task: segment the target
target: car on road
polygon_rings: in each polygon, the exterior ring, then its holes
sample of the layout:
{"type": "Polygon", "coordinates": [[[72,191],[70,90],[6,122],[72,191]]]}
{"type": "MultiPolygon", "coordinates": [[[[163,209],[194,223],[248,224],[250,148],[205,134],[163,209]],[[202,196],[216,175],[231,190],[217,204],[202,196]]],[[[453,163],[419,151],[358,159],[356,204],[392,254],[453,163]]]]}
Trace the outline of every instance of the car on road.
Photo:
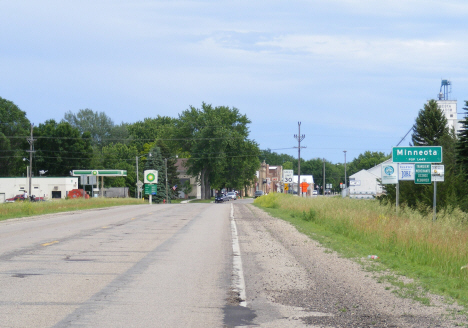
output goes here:
{"type": "Polygon", "coordinates": [[[312,195],[318,195],[318,194],[317,190],[313,190],[312,193],[312,195]]]}
{"type": "Polygon", "coordinates": [[[264,192],[261,190],[257,190],[255,193],[254,198],[256,198],[264,195],[264,192]]]}
{"type": "Polygon", "coordinates": [[[325,195],[331,195],[331,190],[330,189],[326,189],[325,191],[325,195]]]}
{"type": "Polygon", "coordinates": [[[223,194],[219,194],[215,196],[215,203],[220,203],[224,202],[224,196],[223,194]]]}
{"type": "Polygon", "coordinates": [[[228,198],[229,196],[230,200],[236,200],[237,198],[237,196],[235,192],[228,192],[227,195],[228,198]]]}

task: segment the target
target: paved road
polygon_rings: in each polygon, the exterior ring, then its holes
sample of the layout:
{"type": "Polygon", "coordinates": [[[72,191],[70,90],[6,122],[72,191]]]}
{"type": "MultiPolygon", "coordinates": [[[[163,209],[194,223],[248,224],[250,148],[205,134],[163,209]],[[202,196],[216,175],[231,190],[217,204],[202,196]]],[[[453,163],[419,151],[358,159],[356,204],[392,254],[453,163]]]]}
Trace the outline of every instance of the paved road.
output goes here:
{"type": "Polygon", "coordinates": [[[231,285],[232,252],[229,204],[186,204],[180,205],[151,205],[131,206],[5,221],[0,223],[0,327],[222,327],[227,296],[231,285]]]}

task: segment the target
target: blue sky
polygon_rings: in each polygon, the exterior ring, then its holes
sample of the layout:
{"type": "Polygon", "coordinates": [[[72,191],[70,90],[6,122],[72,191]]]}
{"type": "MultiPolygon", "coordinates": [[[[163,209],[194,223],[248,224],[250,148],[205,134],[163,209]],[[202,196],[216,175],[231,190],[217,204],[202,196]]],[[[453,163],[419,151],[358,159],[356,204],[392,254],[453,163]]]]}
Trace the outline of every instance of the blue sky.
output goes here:
{"type": "Polygon", "coordinates": [[[297,156],[297,142],[293,137],[301,120],[301,134],[305,134],[301,158],[324,158],[335,163],[344,161],[343,150],[347,150],[347,161],[368,150],[389,153],[411,127],[419,111],[427,100],[437,96],[442,78],[452,81],[451,99],[458,99],[458,112],[462,112],[464,101],[468,99],[467,34],[468,1],[444,1],[418,0],[401,1],[339,0],[315,1],[142,1],[138,0],[86,1],[23,1],[3,1],[0,13],[0,96],[12,101],[25,111],[30,121],[37,125],[48,119],[62,120],[66,112],[87,108],[105,113],[116,122],[133,122],[158,115],[175,117],[190,106],[200,107],[202,102],[237,108],[252,121],[250,137],[258,142],[261,148],[297,156]]]}

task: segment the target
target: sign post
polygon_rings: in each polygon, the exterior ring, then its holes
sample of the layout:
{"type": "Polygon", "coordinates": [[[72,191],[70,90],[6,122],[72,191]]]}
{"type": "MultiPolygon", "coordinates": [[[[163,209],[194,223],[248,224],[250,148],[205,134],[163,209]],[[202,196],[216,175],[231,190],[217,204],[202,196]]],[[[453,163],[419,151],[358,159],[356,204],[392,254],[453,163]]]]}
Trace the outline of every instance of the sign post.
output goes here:
{"type": "Polygon", "coordinates": [[[444,181],[444,165],[431,165],[431,177],[434,182],[434,186],[433,207],[433,222],[437,221],[436,220],[436,197],[437,185],[437,181],[444,181]]]}
{"type": "Polygon", "coordinates": [[[283,170],[283,182],[285,185],[285,190],[288,191],[289,191],[289,185],[290,183],[292,187],[293,185],[293,170],[283,170]]]}
{"type": "MultiPolygon", "coordinates": [[[[410,176],[414,173],[414,184],[430,184],[434,181],[433,210],[433,221],[436,221],[436,204],[437,182],[440,181],[444,181],[444,165],[431,165],[431,163],[442,163],[442,146],[419,146],[417,147],[393,147],[392,152],[392,161],[395,163],[414,163],[414,171],[408,166],[410,165],[399,164],[399,171],[401,170],[398,175],[399,180],[412,180],[410,176]]],[[[399,189],[397,183],[397,205],[398,203],[398,195],[399,189]]]]}
{"type": "Polygon", "coordinates": [[[152,194],[156,195],[157,190],[158,176],[158,171],[156,170],[145,170],[144,172],[145,192],[145,193],[149,194],[149,203],[151,206],[152,202],[152,194]],[[151,189],[146,189],[149,188],[151,189]],[[148,190],[149,192],[146,191],[148,190]]]}

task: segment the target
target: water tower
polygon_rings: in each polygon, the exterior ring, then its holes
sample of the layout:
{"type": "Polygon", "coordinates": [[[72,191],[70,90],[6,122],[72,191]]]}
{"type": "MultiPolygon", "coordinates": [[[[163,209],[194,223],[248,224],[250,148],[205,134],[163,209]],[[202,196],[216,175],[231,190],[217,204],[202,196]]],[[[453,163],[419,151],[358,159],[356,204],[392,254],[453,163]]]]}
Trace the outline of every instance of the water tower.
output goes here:
{"type": "Polygon", "coordinates": [[[451,81],[444,79],[442,79],[441,84],[440,91],[438,96],[439,100],[449,100],[448,95],[450,92],[451,94],[451,81]]]}

